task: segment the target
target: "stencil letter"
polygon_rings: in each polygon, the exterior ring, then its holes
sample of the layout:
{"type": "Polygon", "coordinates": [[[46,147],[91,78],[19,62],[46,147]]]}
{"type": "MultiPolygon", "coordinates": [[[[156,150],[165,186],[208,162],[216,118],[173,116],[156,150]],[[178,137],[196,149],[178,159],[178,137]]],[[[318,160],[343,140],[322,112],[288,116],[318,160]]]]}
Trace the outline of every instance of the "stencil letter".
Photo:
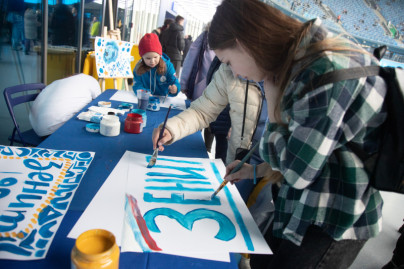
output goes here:
{"type": "Polygon", "coordinates": [[[144,216],[144,218],[150,231],[160,233],[160,229],[156,226],[155,218],[160,215],[168,217],[175,220],[185,228],[191,231],[193,226],[194,222],[203,219],[212,219],[218,222],[219,226],[219,230],[215,237],[217,239],[224,241],[229,241],[233,239],[236,235],[236,230],[234,225],[228,218],[228,217],[221,213],[216,211],[205,209],[196,209],[191,211],[184,215],[173,209],[169,208],[157,208],[148,211],[144,216]]]}

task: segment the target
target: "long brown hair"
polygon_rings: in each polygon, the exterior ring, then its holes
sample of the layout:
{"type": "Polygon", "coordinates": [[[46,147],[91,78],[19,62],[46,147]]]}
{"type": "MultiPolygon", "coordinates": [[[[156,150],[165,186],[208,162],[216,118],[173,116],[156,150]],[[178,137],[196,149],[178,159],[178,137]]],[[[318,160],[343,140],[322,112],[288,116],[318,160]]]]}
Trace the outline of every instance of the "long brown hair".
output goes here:
{"type": "Polygon", "coordinates": [[[162,25],[161,30],[162,32],[168,28],[170,24],[174,22],[174,20],[169,18],[167,19],[165,19],[163,26],[162,25]]]}
{"type": "MultiPolygon", "coordinates": [[[[146,65],[143,59],[143,57],[141,61],[140,61],[136,70],[136,74],[140,76],[152,69],[147,65],[146,65]]],[[[165,74],[167,69],[166,64],[161,55],[159,62],[157,66],[157,74],[162,75],[164,75],[165,74]]]]}
{"type": "Polygon", "coordinates": [[[287,16],[278,10],[264,3],[257,0],[224,0],[218,8],[212,20],[208,40],[211,49],[222,49],[236,47],[236,39],[249,51],[259,67],[266,71],[277,74],[284,70],[286,65],[285,60],[289,55],[289,50],[295,42],[302,30],[303,23],[287,16]]]}
{"type": "MultiPolygon", "coordinates": [[[[324,51],[329,50],[338,51],[349,50],[340,37],[325,40],[315,43],[306,48],[307,52],[304,58],[296,59],[299,44],[310,29],[312,25],[312,21],[304,23],[298,21],[290,17],[273,7],[258,0],[224,0],[218,8],[212,20],[208,36],[209,47],[214,50],[221,49],[234,48],[237,44],[236,39],[246,49],[255,61],[258,67],[268,73],[274,74],[276,78],[275,83],[283,93],[290,80],[292,66],[298,61],[306,61],[309,57],[312,61],[321,56],[324,51]]],[[[280,119],[280,105],[281,94],[277,103],[276,112],[277,119],[280,119]]]]}

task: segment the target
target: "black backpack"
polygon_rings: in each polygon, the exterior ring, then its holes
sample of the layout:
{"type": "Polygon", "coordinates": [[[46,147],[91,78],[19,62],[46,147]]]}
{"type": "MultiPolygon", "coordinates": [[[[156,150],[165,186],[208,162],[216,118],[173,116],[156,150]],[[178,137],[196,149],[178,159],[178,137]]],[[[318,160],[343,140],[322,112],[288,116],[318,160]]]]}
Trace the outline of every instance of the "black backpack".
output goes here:
{"type": "Polygon", "coordinates": [[[380,75],[384,79],[387,85],[387,92],[384,100],[384,104],[387,114],[386,120],[382,126],[379,148],[376,153],[370,155],[365,152],[355,144],[351,142],[347,145],[364,163],[365,168],[368,172],[370,177],[370,185],[379,190],[404,193],[404,96],[404,70],[400,68],[385,67],[377,66],[366,66],[346,69],[336,70],[314,78],[311,82],[303,91],[303,93],[327,84],[345,80],[356,79],[363,77],[380,75]]]}

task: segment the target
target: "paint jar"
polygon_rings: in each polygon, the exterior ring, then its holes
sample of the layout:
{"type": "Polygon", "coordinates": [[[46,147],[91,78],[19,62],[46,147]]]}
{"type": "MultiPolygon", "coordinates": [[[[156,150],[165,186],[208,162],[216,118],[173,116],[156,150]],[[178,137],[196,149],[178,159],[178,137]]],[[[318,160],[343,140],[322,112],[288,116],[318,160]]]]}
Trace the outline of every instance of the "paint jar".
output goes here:
{"type": "Polygon", "coordinates": [[[118,109],[122,110],[126,112],[131,110],[134,107],[133,104],[129,103],[121,103],[118,107],[118,109]]]}
{"type": "MultiPolygon", "coordinates": [[[[89,121],[95,123],[100,123],[102,119],[103,115],[103,114],[96,112],[94,113],[92,113],[90,116],[90,117],[89,121]]],[[[92,111],[87,111],[89,112],[94,112],[92,111]]],[[[86,113],[85,111],[84,113],[86,113]]]]}
{"type": "Polygon", "coordinates": [[[111,269],[119,269],[119,248],[116,243],[115,236],[109,231],[101,229],[92,229],[94,230],[89,230],[81,234],[77,239],[71,253],[71,269],[90,269],[94,268],[111,269]]]}
{"type": "Polygon", "coordinates": [[[100,130],[100,124],[96,123],[88,123],[90,124],[86,124],[86,128],[87,132],[96,133],[98,133],[100,130]]]}
{"type": "Polygon", "coordinates": [[[145,90],[137,90],[136,92],[138,100],[138,108],[141,109],[146,110],[148,105],[149,100],[150,92],[149,92],[145,90]]]}
{"type": "Polygon", "coordinates": [[[102,119],[100,125],[100,133],[105,136],[118,136],[120,133],[120,123],[119,118],[118,116],[110,115],[105,115],[102,119]]]}
{"type": "Polygon", "coordinates": [[[132,109],[132,111],[130,112],[135,113],[142,115],[142,121],[143,119],[142,128],[146,127],[147,117],[146,111],[141,109],[132,109]]]}
{"type": "Polygon", "coordinates": [[[111,107],[111,102],[105,101],[99,101],[98,104],[98,106],[103,107],[107,107],[107,108],[111,107]]]}
{"type": "Polygon", "coordinates": [[[128,117],[125,119],[124,127],[124,131],[130,133],[141,133],[143,129],[142,124],[143,120],[142,119],[142,115],[135,113],[130,113],[126,116],[128,117]]]}
{"type": "Polygon", "coordinates": [[[151,111],[159,111],[160,109],[160,101],[158,97],[151,96],[150,95],[148,104],[147,109],[151,111]]]}

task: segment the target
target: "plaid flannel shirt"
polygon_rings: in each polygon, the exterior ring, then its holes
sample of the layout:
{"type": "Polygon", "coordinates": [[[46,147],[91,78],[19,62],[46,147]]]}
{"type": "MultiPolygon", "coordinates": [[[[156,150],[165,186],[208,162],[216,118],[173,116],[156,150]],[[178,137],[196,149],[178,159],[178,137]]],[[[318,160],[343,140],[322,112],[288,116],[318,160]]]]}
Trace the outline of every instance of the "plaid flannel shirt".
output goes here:
{"type": "MultiPolygon", "coordinates": [[[[269,123],[261,140],[260,149],[261,156],[276,170],[280,171],[284,177],[275,205],[276,209],[273,228],[274,235],[291,241],[299,246],[308,227],[313,224],[319,226],[335,240],[348,239],[367,239],[378,234],[381,229],[381,212],[383,202],[380,193],[369,185],[369,179],[361,161],[347,146],[347,142],[353,141],[369,152],[375,149],[378,128],[385,118],[385,114],[382,110],[382,103],[387,89],[382,77],[372,77],[348,80],[322,86],[307,93],[302,93],[302,89],[314,77],[333,70],[368,65],[378,65],[377,60],[369,55],[350,51],[341,53],[328,52],[301,70],[303,62],[293,67],[292,73],[297,73],[285,90],[282,100],[281,118],[285,124],[269,123]]],[[[301,42],[299,57],[304,56],[307,45],[330,36],[326,29],[321,26],[321,22],[318,18],[313,23],[309,33],[301,42]]]]}

